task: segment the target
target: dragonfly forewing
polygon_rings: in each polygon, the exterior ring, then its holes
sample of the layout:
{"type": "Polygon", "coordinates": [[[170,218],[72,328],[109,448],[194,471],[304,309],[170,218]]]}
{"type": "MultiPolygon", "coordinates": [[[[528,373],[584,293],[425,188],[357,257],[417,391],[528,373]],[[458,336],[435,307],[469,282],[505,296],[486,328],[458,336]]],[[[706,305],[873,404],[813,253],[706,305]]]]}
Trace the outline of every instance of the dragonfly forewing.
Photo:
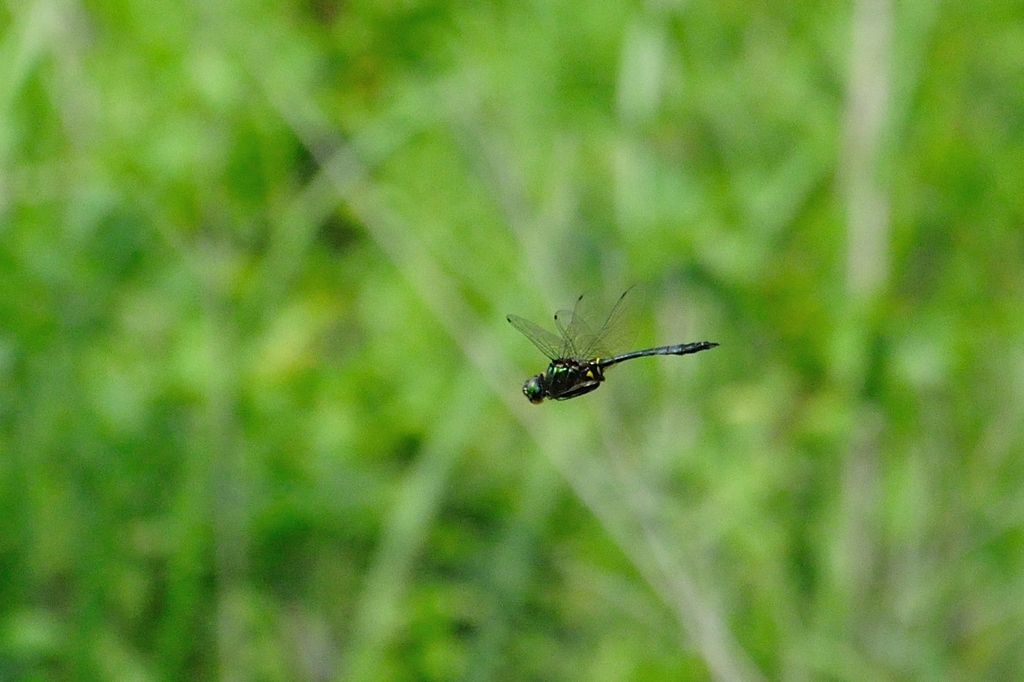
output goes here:
{"type": "Polygon", "coordinates": [[[626,349],[635,338],[636,334],[635,318],[637,309],[635,297],[630,295],[631,288],[621,295],[607,315],[597,315],[601,309],[599,297],[589,295],[579,296],[573,311],[563,310],[558,312],[555,317],[556,325],[571,349],[571,357],[582,358],[608,357],[626,349]]]}
{"type": "Polygon", "coordinates": [[[555,360],[566,356],[565,342],[556,335],[534,323],[519,316],[510,314],[506,319],[525,336],[543,353],[550,359],[555,360]]]}
{"type": "Polygon", "coordinates": [[[573,310],[564,309],[556,312],[554,319],[556,327],[565,341],[567,357],[582,358],[584,349],[594,345],[595,333],[587,321],[586,310],[589,306],[584,304],[584,296],[579,296],[573,310]]]}
{"type": "Polygon", "coordinates": [[[639,307],[637,297],[631,288],[623,292],[599,328],[595,332],[591,345],[583,350],[584,357],[592,358],[597,357],[607,357],[626,350],[636,338],[638,325],[636,319],[639,307]]]}

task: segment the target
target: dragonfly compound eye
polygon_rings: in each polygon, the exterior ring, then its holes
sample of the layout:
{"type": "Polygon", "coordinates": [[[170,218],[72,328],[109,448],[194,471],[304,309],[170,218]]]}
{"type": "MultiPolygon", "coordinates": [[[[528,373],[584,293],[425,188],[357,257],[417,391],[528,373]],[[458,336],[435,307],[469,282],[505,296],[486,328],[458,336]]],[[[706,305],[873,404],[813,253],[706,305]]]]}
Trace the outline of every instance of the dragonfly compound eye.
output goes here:
{"type": "Polygon", "coordinates": [[[545,394],[545,390],[542,384],[542,375],[536,375],[527,380],[524,384],[523,389],[524,395],[528,398],[531,403],[538,404],[544,400],[545,394]]]}

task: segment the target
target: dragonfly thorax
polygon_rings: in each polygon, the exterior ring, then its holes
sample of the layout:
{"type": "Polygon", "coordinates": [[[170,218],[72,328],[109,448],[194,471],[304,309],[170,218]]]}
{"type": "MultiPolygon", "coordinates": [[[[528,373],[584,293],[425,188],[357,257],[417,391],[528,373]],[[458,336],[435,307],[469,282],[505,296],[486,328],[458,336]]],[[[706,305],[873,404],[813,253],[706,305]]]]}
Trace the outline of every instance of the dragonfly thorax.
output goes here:
{"type": "Polygon", "coordinates": [[[523,387],[523,394],[534,404],[540,403],[546,398],[561,400],[576,397],[596,389],[604,379],[603,371],[597,362],[583,362],[572,359],[558,359],[552,361],[544,373],[536,375],[527,380],[523,387]]]}

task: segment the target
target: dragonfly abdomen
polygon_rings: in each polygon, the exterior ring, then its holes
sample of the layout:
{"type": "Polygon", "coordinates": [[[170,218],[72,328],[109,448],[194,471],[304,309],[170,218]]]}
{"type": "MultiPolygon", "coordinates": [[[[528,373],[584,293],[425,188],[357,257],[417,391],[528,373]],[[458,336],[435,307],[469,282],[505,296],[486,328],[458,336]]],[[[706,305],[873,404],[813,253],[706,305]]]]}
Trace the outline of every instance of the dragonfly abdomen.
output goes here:
{"type": "Polygon", "coordinates": [[[628,352],[610,358],[595,360],[596,364],[602,369],[630,359],[659,355],[684,355],[698,352],[718,346],[718,343],[705,341],[678,344],[628,352]]]}

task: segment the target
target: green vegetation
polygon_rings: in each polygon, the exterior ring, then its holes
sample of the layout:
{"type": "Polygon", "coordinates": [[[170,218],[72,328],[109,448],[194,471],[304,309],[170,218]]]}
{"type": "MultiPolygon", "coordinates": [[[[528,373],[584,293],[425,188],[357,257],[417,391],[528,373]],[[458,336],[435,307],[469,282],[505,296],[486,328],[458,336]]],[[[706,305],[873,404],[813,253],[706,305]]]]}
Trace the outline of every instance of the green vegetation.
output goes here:
{"type": "Polygon", "coordinates": [[[270,1],[11,0],[0,7],[0,680],[745,680],[1021,680],[1024,667],[1024,8],[1011,0],[829,3],[615,2],[270,1]],[[508,312],[540,321],[584,291],[619,292],[636,283],[646,292],[639,345],[715,340],[722,346],[697,356],[641,359],[614,368],[601,391],[564,403],[528,404],[519,389],[547,360],[504,320],[508,312]]]}

